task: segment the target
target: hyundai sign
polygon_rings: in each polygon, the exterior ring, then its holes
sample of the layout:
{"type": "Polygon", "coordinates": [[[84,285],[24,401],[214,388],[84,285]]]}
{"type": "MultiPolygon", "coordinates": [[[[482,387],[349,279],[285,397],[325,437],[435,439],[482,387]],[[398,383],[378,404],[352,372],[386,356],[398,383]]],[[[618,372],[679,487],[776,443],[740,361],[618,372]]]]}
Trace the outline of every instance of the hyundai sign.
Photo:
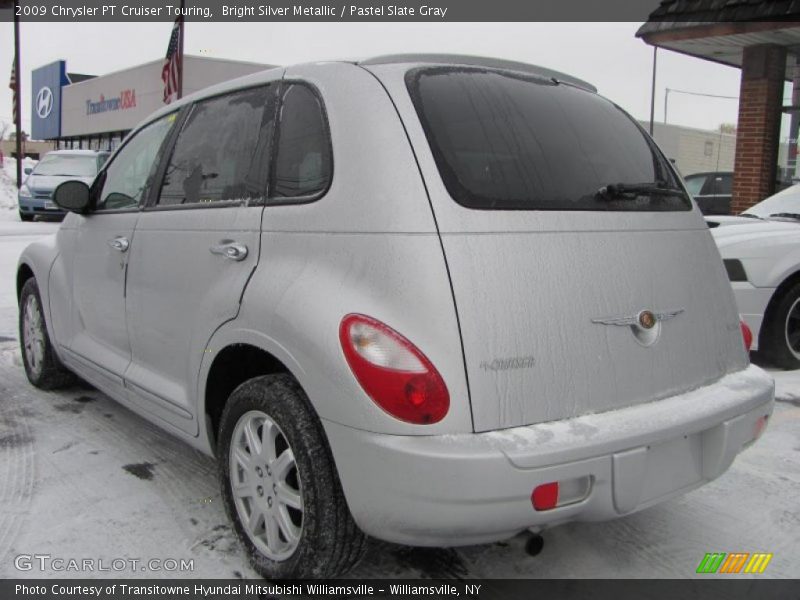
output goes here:
{"type": "Polygon", "coordinates": [[[66,74],[66,61],[57,61],[32,71],[32,100],[31,115],[32,121],[31,138],[39,140],[60,138],[61,132],[61,94],[62,86],[70,84],[66,74]]]}

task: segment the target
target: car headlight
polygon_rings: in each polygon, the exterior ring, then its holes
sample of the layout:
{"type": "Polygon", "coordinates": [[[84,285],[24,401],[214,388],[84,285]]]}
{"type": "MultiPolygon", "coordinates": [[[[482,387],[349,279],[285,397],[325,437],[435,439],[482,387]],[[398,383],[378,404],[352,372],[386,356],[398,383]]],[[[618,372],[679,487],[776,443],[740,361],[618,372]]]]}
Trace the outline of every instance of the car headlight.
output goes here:
{"type": "Polygon", "coordinates": [[[741,261],[737,259],[725,259],[723,260],[730,282],[747,282],[747,277],[746,272],[741,261]]]}
{"type": "Polygon", "coordinates": [[[30,198],[32,195],[30,190],[27,185],[23,184],[19,189],[18,193],[20,198],[30,198]]]}

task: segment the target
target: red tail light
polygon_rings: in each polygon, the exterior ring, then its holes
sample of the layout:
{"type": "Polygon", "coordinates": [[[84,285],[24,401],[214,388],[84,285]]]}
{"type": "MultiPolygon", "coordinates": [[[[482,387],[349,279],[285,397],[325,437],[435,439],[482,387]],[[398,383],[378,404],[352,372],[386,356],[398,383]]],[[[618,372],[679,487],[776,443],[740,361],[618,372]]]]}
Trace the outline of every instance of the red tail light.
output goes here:
{"type": "Polygon", "coordinates": [[[360,314],[346,315],[340,325],[340,341],[348,364],[360,385],[375,403],[391,415],[401,420],[416,424],[431,424],[442,420],[449,410],[449,393],[441,376],[425,355],[403,336],[379,321],[360,314]]]}
{"type": "Polygon", "coordinates": [[[740,324],[746,350],[749,352],[751,350],[753,339],[753,335],[751,330],[747,324],[743,321],[740,321],[740,324]]]}

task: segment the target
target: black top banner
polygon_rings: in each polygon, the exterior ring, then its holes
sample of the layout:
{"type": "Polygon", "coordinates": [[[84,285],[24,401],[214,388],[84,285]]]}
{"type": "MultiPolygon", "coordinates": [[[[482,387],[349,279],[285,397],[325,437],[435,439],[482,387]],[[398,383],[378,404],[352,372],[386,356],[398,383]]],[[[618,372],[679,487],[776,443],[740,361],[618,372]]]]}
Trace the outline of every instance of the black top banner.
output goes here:
{"type": "MultiPolygon", "coordinates": [[[[186,0],[182,9],[180,1],[148,0],[39,0],[19,0],[16,6],[10,0],[0,0],[0,20],[9,21],[16,15],[23,22],[140,22],[173,21],[182,14],[186,21],[203,22],[304,22],[342,21],[347,22],[537,22],[571,21],[576,22],[643,22],[662,5],[661,0],[387,0],[231,0],[227,2],[216,0],[186,0]]],[[[711,22],[724,19],[723,13],[705,11],[701,14],[685,15],[681,19],[696,21],[711,22]]],[[[786,20],[787,14],[763,16],[776,20],[786,20]]]]}

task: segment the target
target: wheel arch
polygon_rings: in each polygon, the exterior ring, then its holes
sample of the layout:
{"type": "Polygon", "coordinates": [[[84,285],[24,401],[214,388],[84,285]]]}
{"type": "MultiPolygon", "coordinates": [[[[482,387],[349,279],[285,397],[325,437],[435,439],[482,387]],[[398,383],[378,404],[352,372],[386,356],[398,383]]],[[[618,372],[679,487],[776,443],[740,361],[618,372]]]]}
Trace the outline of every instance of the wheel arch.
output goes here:
{"type": "Polygon", "coordinates": [[[773,319],[775,308],[783,298],[787,292],[800,282],[800,270],[797,270],[785,277],[777,287],[770,298],[764,311],[764,320],[759,332],[759,348],[761,348],[762,341],[761,336],[766,334],[768,329],[765,325],[773,319]]]}
{"type": "MultiPolygon", "coordinates": [[[[307,389],[303,385],[303,372],[292,356],[279,344],[263,334],[250,330],[227,329],[223,328],[215,333],[207,347],[202,363],[198,385],[198,419],[201,425],[199,434],[206,437],[203,444],[214,455],[216,447],[216,438],[223,410],[230,395],[240,384],[255,377],[276,373],[285,373],[293,377],[307,394],[307,389]]],[[[313,403],[309,402],[310,408],[316,413],[313,403]]]]}
{"type": "Polygon", "coordinates": [[[22,289],[27,280],[35,277],[34,271],[27,262],[22,262],[18,265],[16,277],[16,297],[18,302],[21,295],[22,289]]]}

